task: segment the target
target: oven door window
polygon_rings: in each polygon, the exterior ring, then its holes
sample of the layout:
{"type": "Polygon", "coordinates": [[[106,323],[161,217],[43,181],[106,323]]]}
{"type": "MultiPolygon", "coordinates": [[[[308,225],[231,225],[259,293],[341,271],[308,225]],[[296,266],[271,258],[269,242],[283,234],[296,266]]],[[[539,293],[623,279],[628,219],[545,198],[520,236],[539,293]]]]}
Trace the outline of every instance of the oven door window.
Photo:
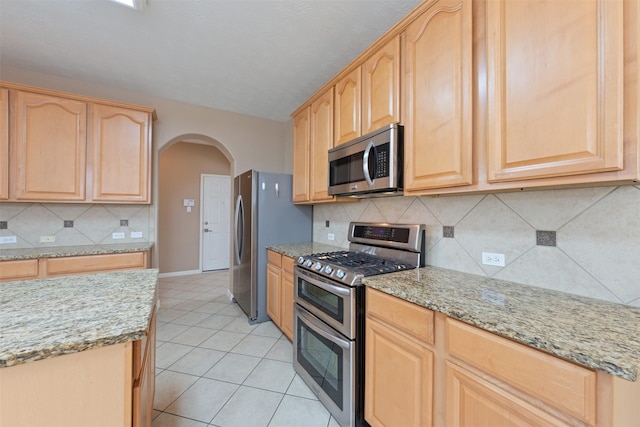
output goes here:
{"type": "Polygon", "coordinates": [[[344,367],[344,349],[335,343],[327,339],[308,327],[302,320],[297,323],[297,359],[300,364],[313,380],[331,399],[342,411],[343,407],[344,379],[343,377],[344,367]]]}
{"type": "Polygon", "coordinates": [[[308,303],[319,309],[322,313],[327,315],[341,324],[343,324],[345,315],[344,306],[345,301],[343,297],[313,284],[301,278],[298,281],[297,295],[308,303]]]}

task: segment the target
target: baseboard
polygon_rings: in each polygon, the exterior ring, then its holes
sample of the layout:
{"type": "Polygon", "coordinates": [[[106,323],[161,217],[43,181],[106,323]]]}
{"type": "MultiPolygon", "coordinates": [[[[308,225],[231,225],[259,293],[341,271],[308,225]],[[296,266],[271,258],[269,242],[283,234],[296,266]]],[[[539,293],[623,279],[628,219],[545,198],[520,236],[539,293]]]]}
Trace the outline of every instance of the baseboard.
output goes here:
{"type": "Polygon", "coordinates": [[[226,292],[227,294],[227,298],[228,296],[229,300],[234,301],[234,297],[232,293],[228,288],[226,292]]]}
{"type": "Polygon", "coordinates": [[[190,270],[188,271],[180,271],[176,272],[160,273],[158,276],[158,278],[174,277],[179,276],[192,275],[196,274],[200,274],[203,273],[199,270],[190,270]]]}

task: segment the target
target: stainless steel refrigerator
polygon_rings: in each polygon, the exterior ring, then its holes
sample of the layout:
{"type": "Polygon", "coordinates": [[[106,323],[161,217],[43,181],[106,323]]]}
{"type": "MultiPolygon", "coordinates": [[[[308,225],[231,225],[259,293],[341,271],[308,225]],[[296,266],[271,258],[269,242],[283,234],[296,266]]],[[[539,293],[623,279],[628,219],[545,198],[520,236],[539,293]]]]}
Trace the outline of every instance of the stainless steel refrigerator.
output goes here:
{"type": "Polygon", "coordinates": [[[269,320],[266,311],[266,285],[267,245],[287,243],[312,242],[312,207],[292,204],[292,175],[268,173],[251,170],[239,175],[234,179],[235,217],[233,253],[233,297],[249,318],[249,323],[259,323],[269,320]]]}

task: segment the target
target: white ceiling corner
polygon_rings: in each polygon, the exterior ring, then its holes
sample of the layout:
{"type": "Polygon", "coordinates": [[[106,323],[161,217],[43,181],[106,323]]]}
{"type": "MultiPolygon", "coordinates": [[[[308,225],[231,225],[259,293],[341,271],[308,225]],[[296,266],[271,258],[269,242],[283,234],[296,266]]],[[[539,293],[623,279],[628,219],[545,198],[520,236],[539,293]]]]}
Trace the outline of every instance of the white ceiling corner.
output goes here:
{"type": "Polygon", "coordinates": [[[74,0],[0,0],[0,64],[204,106],[281,121],[288,120],[289,114],[421,1],[415,0],[149,0],[142,12],[105,0],[80,1],[74,0]]]}

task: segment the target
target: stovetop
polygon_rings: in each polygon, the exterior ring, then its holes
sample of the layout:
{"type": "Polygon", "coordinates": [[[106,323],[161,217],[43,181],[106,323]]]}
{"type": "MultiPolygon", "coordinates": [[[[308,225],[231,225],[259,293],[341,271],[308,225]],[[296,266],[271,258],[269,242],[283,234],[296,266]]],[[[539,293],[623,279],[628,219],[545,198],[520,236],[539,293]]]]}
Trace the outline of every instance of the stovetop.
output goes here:
{"type": "Polygon", "coordinates": [[[365,276],[369,276],[415,268],[415,265],[378,257],[363,252],[344,251],[332,252],[311,255],[315,261],[322,262],[354,271],[365,276]]]}

